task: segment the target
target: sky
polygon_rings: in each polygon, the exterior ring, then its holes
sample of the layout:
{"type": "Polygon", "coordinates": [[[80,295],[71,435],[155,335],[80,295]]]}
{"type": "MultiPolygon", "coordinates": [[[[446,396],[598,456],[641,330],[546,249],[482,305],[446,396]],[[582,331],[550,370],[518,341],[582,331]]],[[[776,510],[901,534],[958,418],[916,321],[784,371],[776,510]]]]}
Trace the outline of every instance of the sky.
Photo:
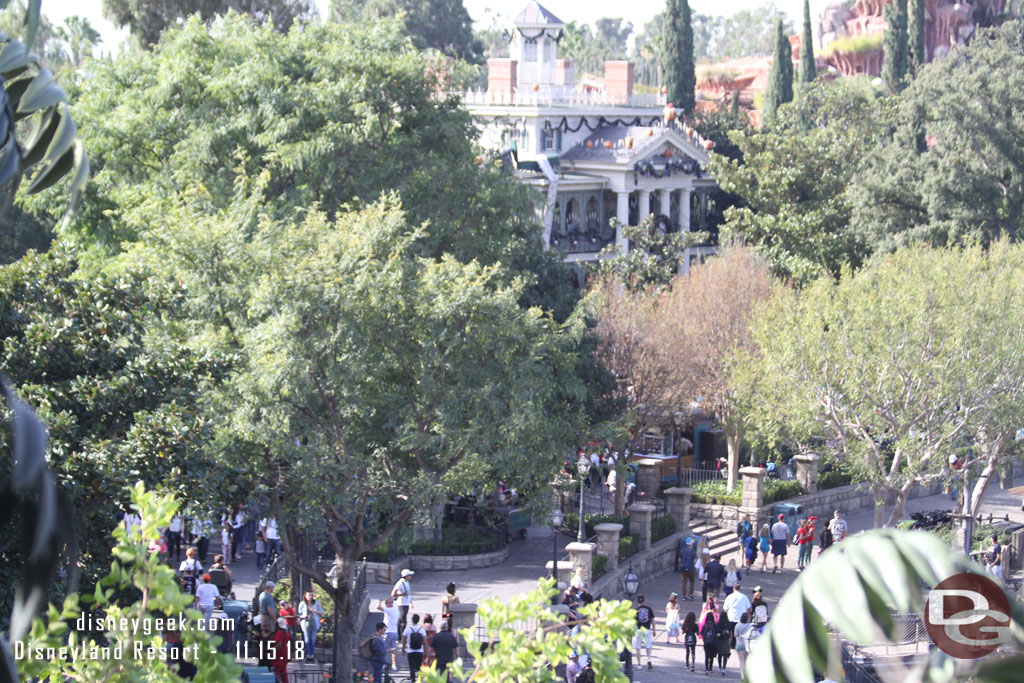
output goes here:
{"type": "MultiPolygon", "coordinates": [[[[600,17],[620,17],[631,22],[637,31],[665,6],[664,0],[566,0],[542,0],[541,4],[566,23],[574,20],[591,24],[600,17]],[[629,11],[623,11],[628,5],[629,11]]],[[[127,31],[118,29],[102,17],[101,0],[43,0],[42,11],[56,25],[62,24],[65,18],[75,14],[86,17],[101,34],[104,41],[99,50],[102,54],[116,49],[127,36],[127,31]]],[[[529,0],[463,0],[468,12],[478,26],[489,27],[497,17],[514,18],[526,5],[529,0]]],[[[712,15],[730,15],[742,10],[759,6],[765,0],[689,0],[693,12],[712,15]]],[[[775,5],[786,12],[795,23],[802,15],[802,0],[774,0],[775,5]]],[[[322,15],[326,13],[330,0],[314,0],[322,15]]]]}

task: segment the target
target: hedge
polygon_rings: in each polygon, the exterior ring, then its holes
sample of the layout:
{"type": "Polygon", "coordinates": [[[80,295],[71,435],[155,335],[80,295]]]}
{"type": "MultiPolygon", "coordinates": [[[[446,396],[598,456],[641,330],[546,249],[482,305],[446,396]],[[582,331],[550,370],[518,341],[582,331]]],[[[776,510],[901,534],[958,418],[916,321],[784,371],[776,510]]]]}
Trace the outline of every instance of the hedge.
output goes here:
{"type": "Polygon", "coordinates": [[[800,495],[804,492],[798,480],[778,481],[780,480],[769,480],[765,482],[764,495],[764,504],[768,504],[789,499],[800,495]]]}
{"type": "Polygon", "coordinates": [[[651,535],[652,543],[665,538],[676,532],[675,518],[671,516],[665,516],[652,522],[651,535]]]}
{"type": "Polygon", "coordinates": [[[740,505],[742,500],[741,491],[741,486],[737,485],[736,489],[731,493],[726,493],[726,488],[727,482],[724,480],[715,480],[696,483],[693,487],[692,502],[705,504],[740,505]]]}
{"type": "Polygon", "coordinates": [[[619,556],[620,560],[633,555],[637,552],[638,546],[638,537],[634,535],[628,535],[619,538],[619,556]]]}
{"type": "Polygon", "coordinates": [[[835,470],[821,473],[818,478],[818,490],[825,490],[847,485],[852,483],[852,476],[845,472],[835,470]]]}
{"type": "Polygon", "coordinates": [[[592,582],[594,582],[607,572],[607,565],[608,557],[601,555],[594,555],[592,558],[592,582]]]}
{"type": "MultiPolygon", "coordinates": [[[[628,521],[616,519],[614,515],[597,513],[584,515],[585,537],[590,538],[596,535],[595,527],[602,523],[623,523],[623,533],[628,533],[628,521]]],[[[565,527],[570,530],[578,530],[579,518],[578,513],[568,513],[565,519],[565,527]]]]}

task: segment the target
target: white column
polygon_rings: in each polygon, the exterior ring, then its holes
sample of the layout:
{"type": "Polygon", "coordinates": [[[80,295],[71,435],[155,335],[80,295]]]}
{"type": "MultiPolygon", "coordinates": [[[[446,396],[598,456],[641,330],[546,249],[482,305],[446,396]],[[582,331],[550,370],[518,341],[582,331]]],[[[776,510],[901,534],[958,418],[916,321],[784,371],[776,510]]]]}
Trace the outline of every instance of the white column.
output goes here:
{"type": "Polygon", "coordinates": [[[681,231],[690,231],[691,227],[690,220],[690,210],[692,189],[683,189],[679,191],[681,193],[679,206],[680,214],[680,227],[681,231]]]}
{"type": "Polygon", "coordinates": [[[667,217],[671,220],[670,212],[671,210],[671,198],[673,190],[669,189],[658,190],[660,203],[660,214],[661,214],[667,217]]]}
{"type": "Polygon", "coordinates": [[[616,204],[616,218],[619,225],[616,234],[616,245],[622,255],[629,251],[629,243],[623,231],[623,226],[629,225],[629,191],[616,192],[617,203],[616,204]]]}
{"type": "Polygon", "coordinates": [[[650,214],[650,206],[651,190],[638,190],[638,224],[650,214]]]}

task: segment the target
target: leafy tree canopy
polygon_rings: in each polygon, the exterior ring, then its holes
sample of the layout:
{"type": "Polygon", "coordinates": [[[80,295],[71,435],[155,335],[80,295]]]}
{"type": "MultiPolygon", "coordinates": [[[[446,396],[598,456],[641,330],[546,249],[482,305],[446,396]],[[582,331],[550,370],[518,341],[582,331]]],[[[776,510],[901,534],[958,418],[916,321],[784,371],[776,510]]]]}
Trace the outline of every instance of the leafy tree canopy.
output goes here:
{"type": "Polygon", "coordinates": [[[601,18],[596,21],[594,27],[571,20],[566,26],[563,38],[559,44],[559,56],[575,59],[577,77],[581,77],[585,74],[600,75],[604,73],[604,64],[605,60],[625,59],[627,54],[626,43],[632,32],[632,24],[619,18],[601,18]]]}
{"type": "Polygon", "coordinates": [[[859,265],[871,251],[870,245],[850,227],[850,203],[845,193],[891,118],[892,101],[878,96],[866,81],[842,79],[832,84],[814,83],[806,85],[799,100],[781,108],[771,128],[739,130],[729,135],[743,157],[741,162],[713,153],[710,171],[725,191],[738,195],[746,205],[726,210],[722,232],[724,241],[737,238],[754,247],[768,260],[776,274],[803,285],[823,273],[838,275],[844,264],[859,265]]]}
{"type": "Polygon", "coordinates": [[[461,0],[331,0],[331,19],[342,22],[356,22],[375,21],[385,17],[393,17],[403,13],[405,30],[419,49],[431,48],[450,56],[474,63],[483,62],[484,45],[473,33],[471,19],[461,0]]]}
{"type": "Polygon", "coordinates": [[[853,228],[861,239],[887,250],[919,240],[934,245],[970,244],[975,241],[987,244],[1004,236],[1018,241],[1024,221],[1024,123],[1007,113],[1024,107],[1024,24],[1014,20],[997,28],[980,30],[968,46],[953,50],[949,55],[922,68],[900,98],[899,116],[891,134],[881,138],[876,149],[863,155],[865,161],[849,189],[853,228]]]}

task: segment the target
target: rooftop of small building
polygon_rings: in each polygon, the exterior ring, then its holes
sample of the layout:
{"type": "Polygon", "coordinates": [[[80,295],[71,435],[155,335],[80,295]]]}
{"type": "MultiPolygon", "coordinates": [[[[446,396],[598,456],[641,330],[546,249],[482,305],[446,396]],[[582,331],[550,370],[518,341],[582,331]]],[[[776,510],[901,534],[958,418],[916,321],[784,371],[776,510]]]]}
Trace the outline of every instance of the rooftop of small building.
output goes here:
{"type": "Polygon", "coordinates": [[[564,27],[565,23],[558,18],[545,8],[539,4],[536,0],[532,0],[516,18],[514,21],[514,26],[528,26],[532,27],[541,26],[551,26],[564,27]]]}

